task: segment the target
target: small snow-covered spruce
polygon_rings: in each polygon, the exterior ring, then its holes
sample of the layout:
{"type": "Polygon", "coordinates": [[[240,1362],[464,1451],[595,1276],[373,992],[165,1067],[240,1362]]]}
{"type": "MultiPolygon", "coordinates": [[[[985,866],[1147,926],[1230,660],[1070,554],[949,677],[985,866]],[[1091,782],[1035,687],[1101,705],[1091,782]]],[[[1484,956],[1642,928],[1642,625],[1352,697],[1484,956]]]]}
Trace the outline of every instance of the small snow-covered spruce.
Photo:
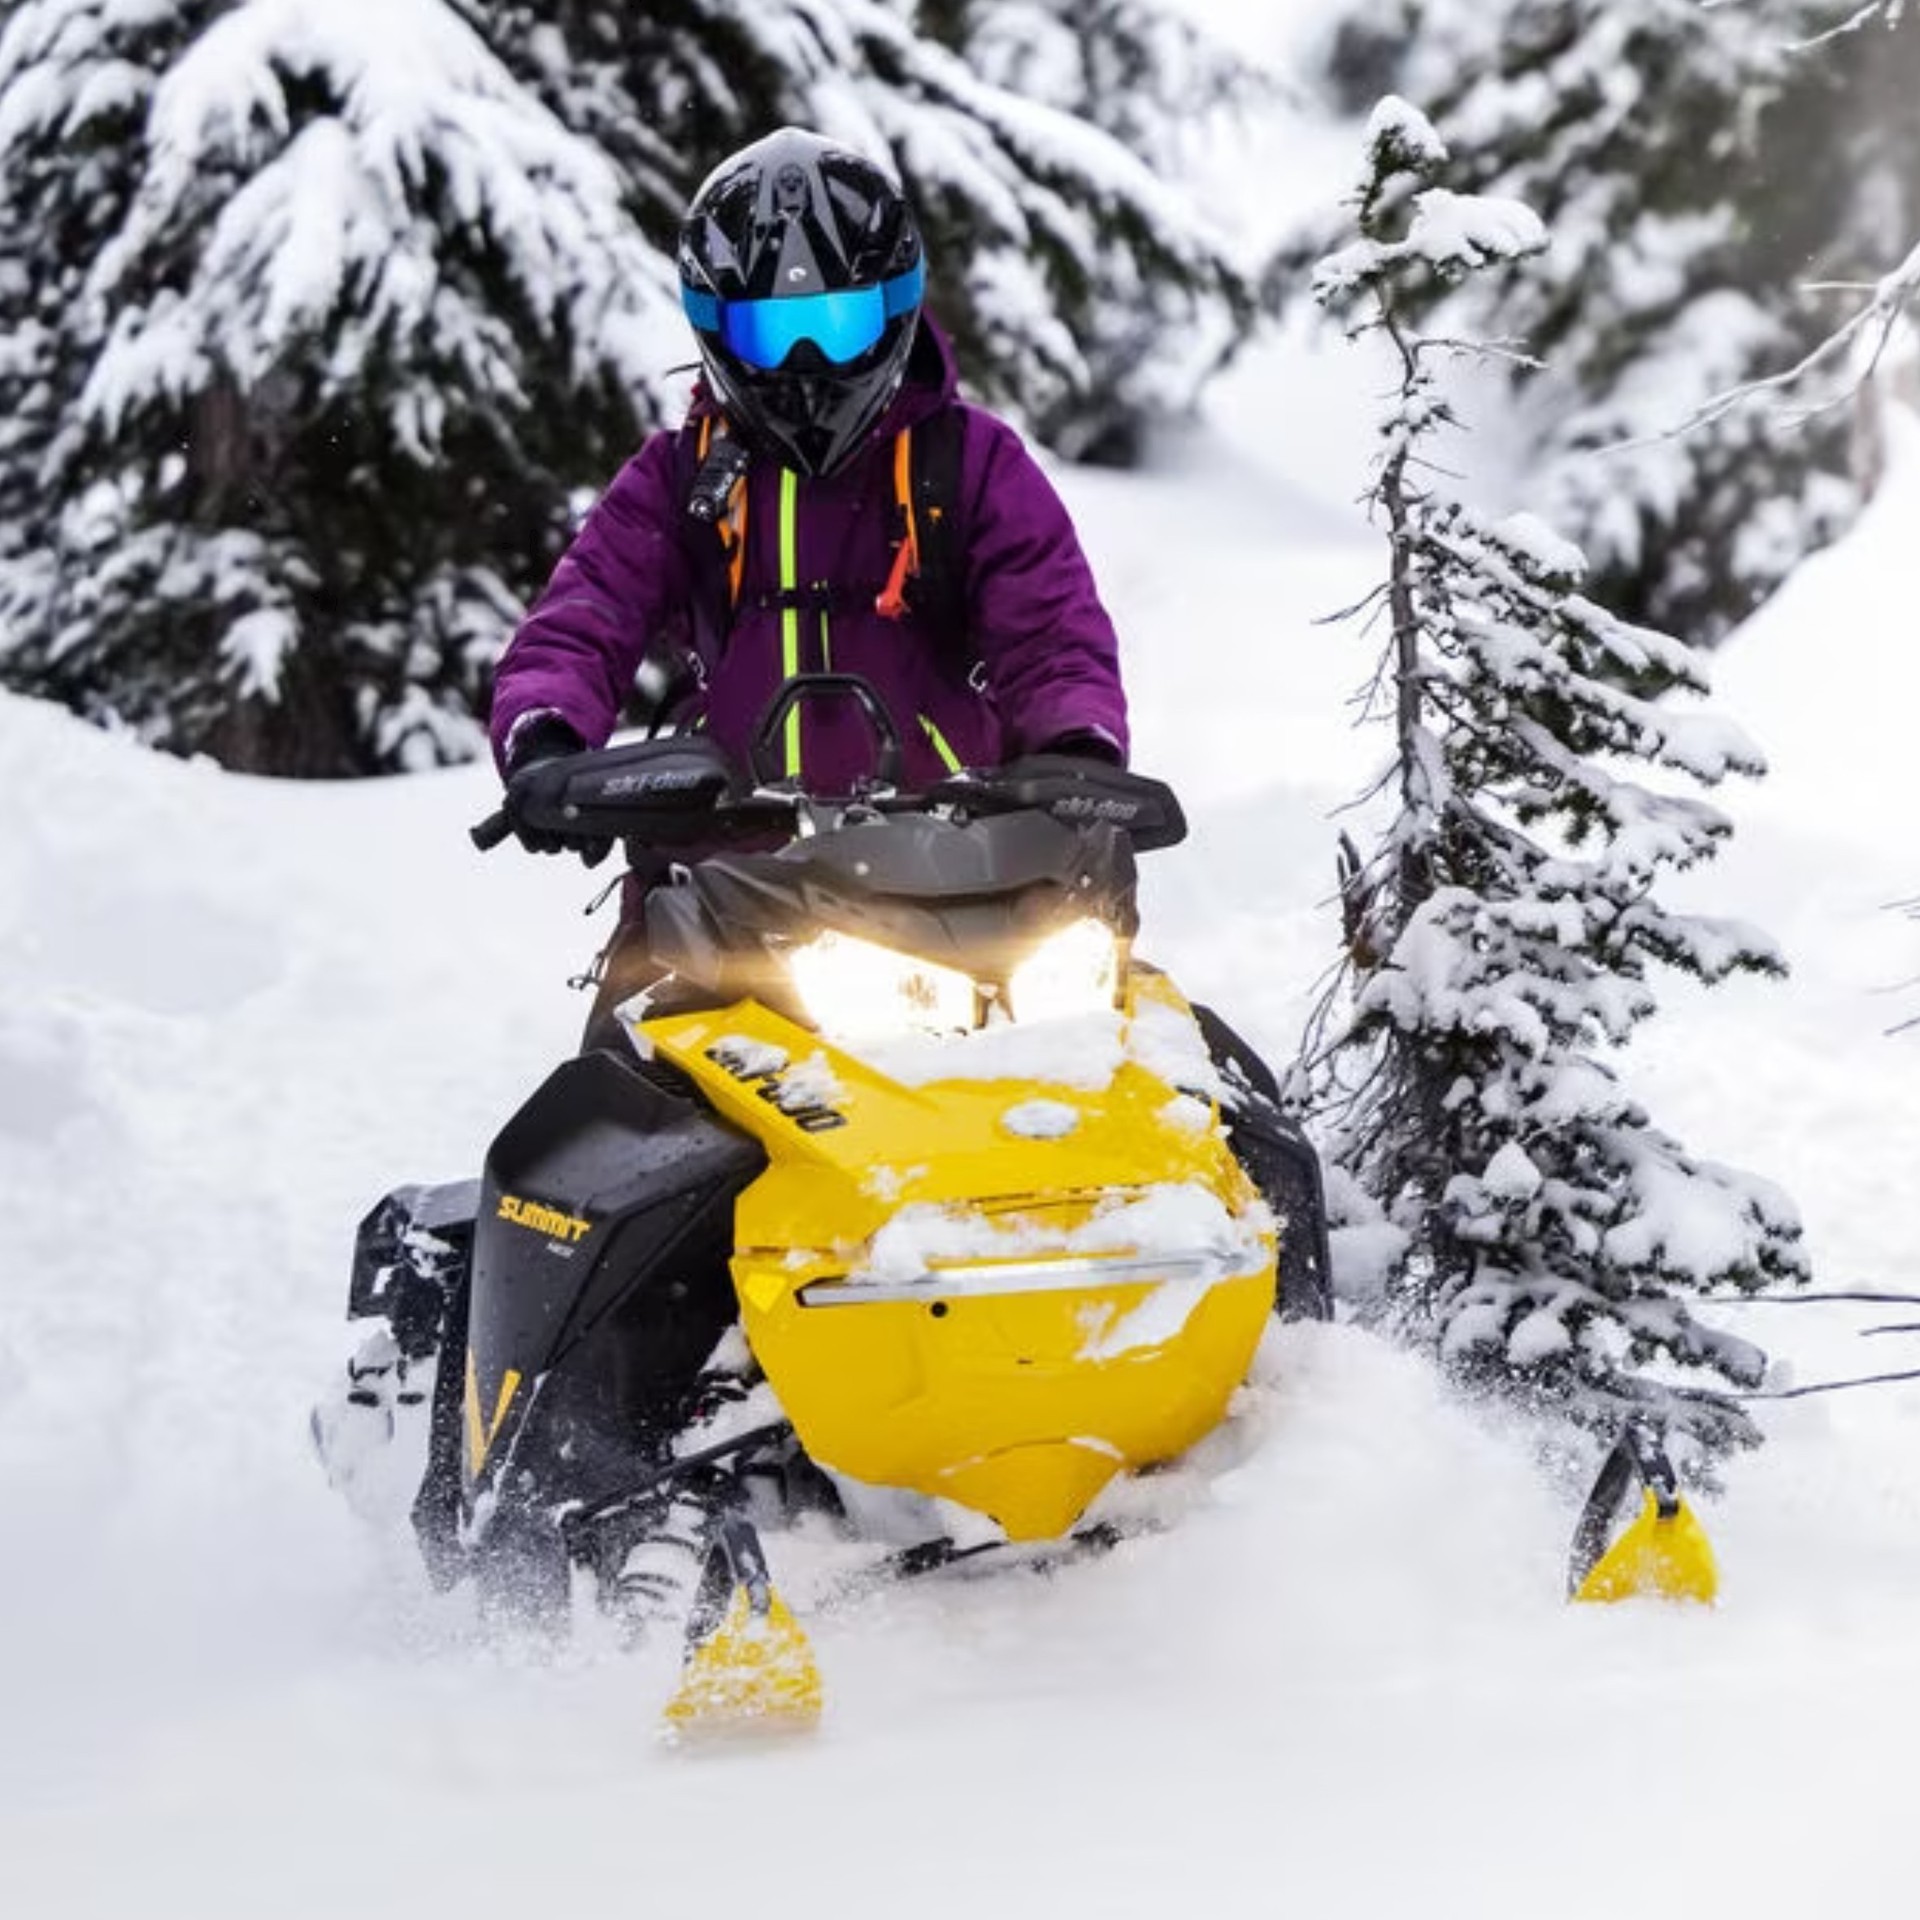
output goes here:
{"type": "Polygon", "coordinates": [[[1700,798],[1643,784],[1638,770],[1658,767],[1705,784],[1763,767],[1738,731],[1669,697],[1705,691],[1696,655],[1669,636],[1624,624],[1581,594],[1582,556],[1529,516],[1489,522],[1435,486],[1428,449],[1449,414],[1435,358],[1477,349],[1422,337],[1404,319],[1402,289],[1467,275],[1544,244],[1540,223],[1517,203],[1452,194],[1435,184],[1445,151],[1426,119],[1392,98],[1374,112],[1356,239],[1323,262],[1315,292],[1351,329],[1383,336],[1400,371],[1369,499],[1392,539],[1388,578],[1377,600],[1387,632],[1373,700],[1391,711],[1397,810],[1370,859],[1351,853],[1344,881],[1349,960],[1310,1037],[1304,1095],[1331,1132],[1335,1164],[1396,1230],[1376,1309],[1382,1319],[1434,1344],[1451,1371],[1607,1431],[1627,1406],[1648,1405],[1712,1449],[1753,1440],[1753,1425],[1719,1387],[1754,1384],[1764,1356],[1691,1316],[1684,1297],[1803,1278],[1794,1208],[1770,1185],[1690,1156],[1630,1098],[1606,1055],[1656,1008],[1648,973],[1659,962],[1713,983],[1736,971],[1781,972],[1775,947],[1753,927],[1669,912],[1654,893],[1661,876],[1709,857],[1729,823],[1700,798]]]}

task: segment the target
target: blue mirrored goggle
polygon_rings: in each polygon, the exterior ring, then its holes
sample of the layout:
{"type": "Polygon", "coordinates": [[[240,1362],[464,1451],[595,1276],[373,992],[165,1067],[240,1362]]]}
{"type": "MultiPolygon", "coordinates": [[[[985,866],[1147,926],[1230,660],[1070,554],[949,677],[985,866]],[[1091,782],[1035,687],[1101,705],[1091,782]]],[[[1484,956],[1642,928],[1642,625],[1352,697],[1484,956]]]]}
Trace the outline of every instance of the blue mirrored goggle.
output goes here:
{"type": "Polygon", "coordinates": [[[683,306],[693,326],[703,333],[717,333],[726,347],[746,364],[768,371],[780,367],[800,342],[811,342],[829,362],[842,366],[872,348],[894,317],[914,310],[923,296],[925,274],[922,262],[876,285],[811,294],[741,301],[726,301],[708,292],[682,286],[683,306]]]}

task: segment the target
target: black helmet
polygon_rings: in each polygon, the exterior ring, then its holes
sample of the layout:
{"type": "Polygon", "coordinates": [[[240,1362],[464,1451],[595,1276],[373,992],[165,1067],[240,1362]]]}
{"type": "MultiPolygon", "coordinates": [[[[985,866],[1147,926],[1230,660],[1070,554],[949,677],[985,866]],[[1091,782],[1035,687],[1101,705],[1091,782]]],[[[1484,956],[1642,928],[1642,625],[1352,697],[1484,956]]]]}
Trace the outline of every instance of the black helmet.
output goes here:
{"type": "Polygon", "coordinates": [[[685,309],[694,327],[708,378],[724,408],[748,442],[808,476],[830,474],[859,445],[896,395],[914,339],[924,283],[923,251],[915,222],[900,189],[872,162],[815,134],[788,127],[769,135],[721,163],[696,194],[682,228],[677,260],[685,309]]]}

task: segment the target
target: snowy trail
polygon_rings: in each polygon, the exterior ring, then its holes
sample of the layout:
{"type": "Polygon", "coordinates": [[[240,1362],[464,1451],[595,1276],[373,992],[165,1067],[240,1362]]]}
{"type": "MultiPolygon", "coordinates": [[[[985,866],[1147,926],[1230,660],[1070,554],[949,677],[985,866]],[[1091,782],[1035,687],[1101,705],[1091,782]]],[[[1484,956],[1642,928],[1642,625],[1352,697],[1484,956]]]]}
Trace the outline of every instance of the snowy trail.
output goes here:
{"type": "MultiPolygon", "coordinates": [[[[1048,1579],[953,1580],[891,1595],[819,1623],[832,1716],[807,1747],[686,1756],[653,1741],[670,1656],[577,1648],[549,1660],[475,1641],[335,1505],[307,1454],[304,1410],[337,1359],[349,1237],[361,1210],[395,1181],[465,1173],[509,1107],[572,1039],[580,1007],[560,986],[595,944],[578,870],[463,846],[492,789],[479,770],[353,789],[272,786],[151,759],[42,708],[0,704],[0,784],[30,795],[0,854],[0,1539],[0,1842],[9,1910],[41,1916],[503,1914],[617,1902],[671,1912],[714,1886],[787,1915],[1270,1912],[1489,1916],[1909,1911],[1900,1766],[1920,1688],[1911,1598],[1920,1588],[1920,1389],[1779,1406],[1712,1517],[1726,1584],[1716,1613],[1565,1608],[1559,1582],[1572,1505],[1511,1433],[1451,1405],[1420,1365],[1346,1328],[1275,1335],[1253,1390],[1170,1529],[1048,1579]]],[[[1885,1040],[1891,982],[1920,969],[1920,929],[1878,908],[1915,884],[1892,686],[1873,621],[1920,489],[1912,457],[1877,514],[1725,657],[1725,704],[1774,754],[1778,781],[1729,798],[1741,835],[1701,894],[1772,929],[1796,960],[1791,984],[1676,995],[1630,1056],[1636,1087],[1690,1145],[1780,1179],[1802,1201],[1828,1279],[1919,1282],[1914,1044],[1885,1040]],[[1889,690],[1872,719],[1806,697],[1806,651],[1838,682],[1851,644],[1889,690]]],[[[1333,810],[1363,783],[1374,744],[1349,732],[1346,702],[1370,655],[1353,631],[1312,625],[1370,584],[1377,554],[1341,504],[1347,485],[1244,427],[1275,399],[1258,366],[1225,399],[1237,422],[1178,451],[1162,477],[1069,479],[1130,641],[1142,763],[1190,798],[1195,839],[1146,867],[1150,950],[1283,1058],[1330,952],[1333,810]]],[[[1805,1376],[1891,1354],[1836,1311],[1772,1309],[1805,1376]]],[[[831,1551],[805,1539],[785,1548],[801,1585],[831,1551]]]]}
{"type": "MultiPolygon", "coordinates": [[[[1837,1841],[1870,1846],[1902,1791],[1870,1756],[1899,1729],[1898,1672],[1781,1592],[1710,1619],[1675,1613],[1572,1614],[1554,1597],[1559,1514],[1515,1454],[1446,1407],[1411,1364],[1341,1332],[1292,1336],[1294,1371],[1255,1459],[1221,1481],[1180,1530],[1049,1582],[979,1582],[903,1594],[822,1626],[818,1647],[835,1689],[834,1721],[808,1748],[684,1757],[654,1747],[647,1720],[668,1679],[659,1660],[569,1656],[550,1666],[437,1638],[389,1649],[373,1596],[327,1620],[327,1596],[259,1583],[207,1618],[163,1563],[161,1635],[122,1651],[150,1685],[119,1711],[141,1737],[80,1778],[9,1796],[12,1882],[61,1915],[121,1913],[131,1884],[205,1915],[403,1910],[430,1888],[433,1910],[509,1913],[530,1904],[597,1900],[624,1883],[651,1903],[695,1898],[721,1858],[733,1893],[802,1915],[893,1910],[910,1884],[917,1911],[1160,1913],[1202,1900],[1299,1898],[1337,1914],[1402,1910],[1417,1888],[1429,1913],[1527,1912],[1508,1897],[1563,1878],[1569,1846],[1626,1837],[1628,1816],[1655,1823],[1670,1793],[1675,1833],[1649,1841],[1665,1914],[1704,1899],[1784,1912],[1789,1900],[1870,1892],[1870,1859],[1834,1860],[1837,1841]],[[1740,1866],[1753,1796],[1810,1750],[1823,1753],[1818,1825],[1740,1866]],[[189,1671],[155,1686],[154,1662],[185,1648],[189,1671]],[[751,1820],[751,1846],[729,1845],[739,1818],[751,1820]]],[[[1554,1910],[1595,1916],[1619,1907],[1613,1878],[1566,1885],[1554,1910]]]]}

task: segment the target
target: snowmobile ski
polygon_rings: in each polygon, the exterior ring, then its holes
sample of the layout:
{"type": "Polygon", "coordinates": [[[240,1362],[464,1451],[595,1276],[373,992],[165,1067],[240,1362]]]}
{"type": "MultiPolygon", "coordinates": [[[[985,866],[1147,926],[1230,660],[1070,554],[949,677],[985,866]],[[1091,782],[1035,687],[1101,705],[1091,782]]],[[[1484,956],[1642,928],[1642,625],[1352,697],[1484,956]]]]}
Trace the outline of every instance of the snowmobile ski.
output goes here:
{"type": "Polygon", "coordinates": [[[1569,1565],[1568,1595],[1577,1602],[1609,1602],[1644,1596],[1711,1604],[1718,1598],[1718,1574],[1712,1547],[1703,1527],[1681,1497],[1678,1479],[1656,1426],[1643,1415],[1631,1415],[1601,1469],[1575,1531],[1569,1565]],[[1616,1537],[1610,1536],[1636,1482],[1641,1490],[1640,1511],[1616,1537]]]}
{"type": "Polygon", "coordinates": [[[685,1660],[679,1684],[664,1710],[665,1733],[672,1739],[810,1731],[818,1723],[824,1699],[821,1676],[808,1638],[772,1583],[757,1532],[744,1515],[730,1512],[717,1521],[701,1587],[688,1622],[685,1660]]]}

